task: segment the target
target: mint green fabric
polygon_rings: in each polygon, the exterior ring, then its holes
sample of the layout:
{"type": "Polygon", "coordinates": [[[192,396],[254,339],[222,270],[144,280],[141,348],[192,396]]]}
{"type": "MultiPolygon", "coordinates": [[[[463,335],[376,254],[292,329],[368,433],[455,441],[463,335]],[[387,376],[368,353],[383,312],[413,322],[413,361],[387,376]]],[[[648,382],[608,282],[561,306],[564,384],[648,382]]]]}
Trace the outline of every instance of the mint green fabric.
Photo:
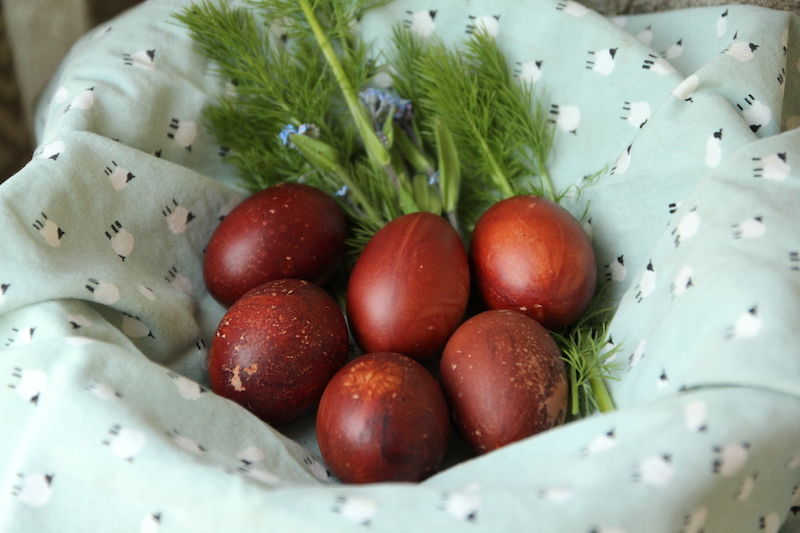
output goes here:
{"type": "Polygon", "coordinates": [[[566,203],[578,215],[588,205],[586,229],[593,236],[600,272],[619,302],[608,345],[619,345],[617,380],[608,383],[619,410],[566,425],[476,459],[468,459],[456,440],[441,472],[421,484],[341,485],[329,476],[314,441],[313,416],[277,431],[208,389],[205,363],[212,334],[224,311],[205,291],[201,270],[204,245],[221,218],[244,197],[222,147],[202,128],[201,110],[228,90],[171,15],[189,0],[151,0],[88,34],[73,48],[40,101],[36,115],[38,147],[29,164],[0,188],[0,386],[0,530],[11,532],[138,532],[527,531],[588,533],[800,531],[800,297],[800,19],[791,13],[737,5],[607,19],[571,0],[398,0],[362,19],[359,31],[380,50],[395,22],[456,44],[479,24],[494,33],[520,77],[535,81],[557,130],[550,171],[561,189],[605,168],[598,182],[566,203]]]}

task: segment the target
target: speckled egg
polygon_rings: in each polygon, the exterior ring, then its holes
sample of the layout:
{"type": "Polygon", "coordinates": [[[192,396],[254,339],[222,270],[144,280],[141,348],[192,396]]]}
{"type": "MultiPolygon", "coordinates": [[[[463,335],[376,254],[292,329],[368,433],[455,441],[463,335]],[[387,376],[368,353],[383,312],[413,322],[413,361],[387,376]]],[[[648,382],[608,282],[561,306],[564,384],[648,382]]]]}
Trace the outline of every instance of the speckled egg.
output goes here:
{"type": "Polygon", "coordinates": [[[450,422],[445,398],[435,379],[427,369],[409,357],[391,352],[365,354],[350,362],[336,374],[327,387],[320,402],[316,424],[318,442],[322,456],[333,473],[344,483],[415,482],[426,478],[435,472],[445,453],[450,430],[450,422]]]}
{"type": "Polygon", "coordinates": [[[306,280],[322,286],[332,277],[343,257],[348,228],[344,211],[332,197],[318,188],[298,183],[282,183],[255,193],[236,206],[220,223],[211,236],[205,252],[203,268],[204,281],[211,295],[222,304],[228,306],[248,291],[263,283],[274,280],[290,278],[306,280]]]}
{"type": "Polygon", "coordinates": [[[211,344],[208,368],[212,391],[240,404],[268,423],[278,425],[290,422],[311,411],[317,404],[328,382],[345,363],[348,351],[348,332],[343,313],[333,298],[318,286],[302,280],[278,280],[261,285],[244,295],[231,306],[219,324],[211,344]]]}
{"type": "Polygon", "coordinates": [[[566,368],[557,345],[548,331],[535,320],[519,312],[508,310],[489,310],[481,313],[467,320],[458,328],[446,345],[440,363],[440,383],[448,401],[453,418],[463,438],[476,453],[482,454],[562,424],[567,413],[568,387],[566,368]]]}

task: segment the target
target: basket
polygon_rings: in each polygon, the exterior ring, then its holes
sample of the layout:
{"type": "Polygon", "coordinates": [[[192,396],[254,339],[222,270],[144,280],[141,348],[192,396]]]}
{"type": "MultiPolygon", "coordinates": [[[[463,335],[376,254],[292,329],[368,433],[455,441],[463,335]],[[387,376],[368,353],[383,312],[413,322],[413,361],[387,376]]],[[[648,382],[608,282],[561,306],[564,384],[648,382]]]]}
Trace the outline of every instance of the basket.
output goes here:
{"type": "Polygon", "coordinates": [[[800,18],[790,13],[740,5],[608,18],[572,0],[498,1],[398,0],[368,14],[360,23],[361,36],[380,50],[396,22],[454,44],[479,27],[493,34],[519,76],[542,86],[556,134],[550,171],[561,189],[605,168],[598,182],[567,202],[577,214],[589,206],[585,220],[597,254],[599,271],[618,303],[609,341],[618,346],[616,378],[608,383],[618,410],[569,423],[475,459],[454,448],[440,472],[420,484],[342,485],[331,478],[317,452],[312,416],[277,431],[208,389],[205,367],[211,336],[224,311],[207,293],[202,282],[202,251],[216,225],[244,196],[225,151],[203,127],[201,110],[227,90],[173,16],[189,0],[150,0],[91,32],[75,45],[41,98],[36,114],[38,147],[27,166],[0,186],[0,339],[0,373],[8,386],[0,388],[2,492],[0,522],[6,531],[240,532],[245,531],[538,531],[580,533],[795,531],[800,507],[800,333],[800,18]]]}

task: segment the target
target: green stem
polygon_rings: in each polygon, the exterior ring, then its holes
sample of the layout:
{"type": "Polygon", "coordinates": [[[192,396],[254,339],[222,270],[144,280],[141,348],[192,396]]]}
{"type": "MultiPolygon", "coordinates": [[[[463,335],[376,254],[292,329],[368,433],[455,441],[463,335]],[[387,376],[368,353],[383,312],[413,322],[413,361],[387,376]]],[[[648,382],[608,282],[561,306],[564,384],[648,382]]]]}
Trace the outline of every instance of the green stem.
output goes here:
{"type": "Polygon", "coordinates": [[[556,200],[555,190],[550,176],[546,169],[542,168],[540,179],[543,185],[545,197],[550,200],[555,202],[556,200]]]}
{"type": "Polygon", "coordinates": [[[339,61],[332,45],[309,3],[308,0],[297,0],[319,45],[321,50],[333,72],[335,78],[342,92],[349,110],[356,124],[370,158],[380,166],[384,167],[390,163],[390,154],[380,141],[373,130],[371,122],[365,115],[365,111],[359,100],[356,92],[349,80],[343,67],[339,61]]]}
{"type": "Polygon", "coordinates": [[[324,172],[332,172],[337,176],[342,184],[346,185],[356,202],[360,204],[370,220],[380,227],[385,222],[372,207],[367,197],[337,161],[338,157],[334,149],[329,145],[315,138],[299,134],[291,134],[290,140],[311,165],[324,172]]]}
{"type": "Polygon", "coordinates": [[[353,195],[358,205],[360,205],[364,210],[368,218],[379,227],[383,226],[385,222],[382,218],[373,208],[363,193],[349,178],[346,172],[340,168],[334,169],[334,171],[344,185],[345,184],[353,195]]]}
{"type": "Polygon", "coordinates": [[[396,171],[396,170],[392,163],[385,165],[385,168],[387,175],[397,190],[399,190],[401,186],[400,179],[400,173],[396,171]]]}
{"type": "Polygon", "coordinates": [[[397,146],[403,156],[417,172],[424,172],[430,176],[434,173],[433,165],[401,127],[395,124],[394,126],[394,146],[397,146]]]}
{"type": "Polygon", "coordinates": [[[491,175],[493,180],[500,190],[504,198],[509,198],[516,195],[515,193],[492,153],[485,139],[481,136],[477,127],[474,123],[471,123],[471,128],[475,137],[478,141],[480,150],[483,152],[491,168],[491,175]]]}
{"type": "Polygon", "coordinates": [[[599,375],[594,377],[590,378],[589,382],[596,399],[599,411],[603,413],[614,411],[615,407],[604,381],[599,375]]]}
{"type": "Polygon", "coordinates": [[[570,379],[571,403],[571,412],[574,417],[580,415],[579,391],[578,388],[577,372],[574,366],[570,365],[569,369],[570,379]]]}
{"type": "Polygon", "coordinates": [[[463,233],[457,212],[454,210],[450,211],[446,211],[446,215],[451,225],[461,237],[463,242],[465,240],[465,246],[469,246],[465,239],[463,233]]]}

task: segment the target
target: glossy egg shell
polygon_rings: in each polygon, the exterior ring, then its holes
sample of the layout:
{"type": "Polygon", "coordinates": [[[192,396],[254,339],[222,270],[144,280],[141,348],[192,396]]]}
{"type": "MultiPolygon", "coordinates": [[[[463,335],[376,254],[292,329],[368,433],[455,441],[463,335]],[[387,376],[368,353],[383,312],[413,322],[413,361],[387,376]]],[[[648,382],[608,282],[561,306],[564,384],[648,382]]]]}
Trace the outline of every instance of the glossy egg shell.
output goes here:
{"type": "Polygon", "coordinates": [[[344,483],[403,482],[419,481],[433,474],[445,454],[450,430],[449,414],[444,396],[435,379],[422,365],[403,355],[385,352],[367,354],[352,360],[334,376],[323,394],[317,413],[317,438],[321,453],[331,471],[344,483]]]}
{"type": "Polygon", "coordinates": [[[363,352],[399,352],[421,362],[430,360],[441,351],[450,336],[463,318],[469,295],[470,274],[466,250],[458,234],[444,218],[433,214],[420,212],[401,216],[387,224],[374,235],[357,259],[348,283],[346,306],[349,323],[354,337],[363,352]]]}
{"type": "Polygon", "coordinates": [[[278,425],[294,420],[315,408],[328,382],[345,363],[348,351],[348,333],[342,310],[326,291],[311,283],[299,280],[277,280],[260,286],[246,294],[231,306],[219,324],[211,344],[208,368],[212,391],[240,404],[268,423],[278,425]]]}
{"type": "Polygon", "coordinates": [[[529,195],[510,197],[495,204],[478,219],[470,243],[470,261],[475,287],[489,309],[512,309],[525,313],[552,330],[558,330],[575,322],[587,307],[595,291],[597,280],[596,260],[591,242],[578,221],[563,207],[545,198],[529,195]]]}
{"type": "Polygon", "coordinates": [[[344,210],[328,194],[312,186],[295,183],[284,183],[267,188],[252,195],[236,206],[220,223],[212,234],[205,252],[203,271],[205,283],[212,296],[222,304],[229,305],[249,290],[268,281],[287,278],[302,279],[321,285],[328,282],[343,258],[348,228],[344,210]]]}
{"type": "Polygon", "coordinates": [[[568,398],[568,384],[566,368],[557,345],[548,331],[533,319],[516,311],[504,310],[490,310],[479,314],[464,322],[453,335],[445,348],[440,363],[440,384],[447,398],[452,415],[462,437],[475,452],[481,454],[520,440],[561,424],[565,420],[568,398]]]}

